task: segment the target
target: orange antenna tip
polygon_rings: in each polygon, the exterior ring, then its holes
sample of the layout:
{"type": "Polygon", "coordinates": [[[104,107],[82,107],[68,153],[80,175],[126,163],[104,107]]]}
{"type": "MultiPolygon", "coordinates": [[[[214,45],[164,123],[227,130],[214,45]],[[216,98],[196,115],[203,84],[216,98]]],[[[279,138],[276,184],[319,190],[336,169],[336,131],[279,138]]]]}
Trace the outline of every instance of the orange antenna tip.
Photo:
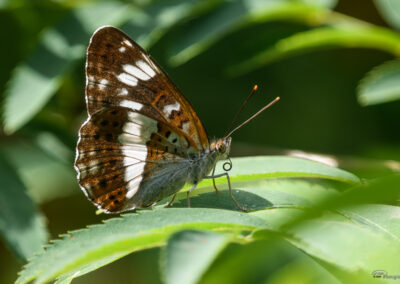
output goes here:
{"type": "Polygon", "coordinates": [[[280,100],[280,97],[276,97],[276,98],[261,109],[248,119],[235,128],[226,135],[225,136],[225,137],[229,137],[237,130],[248,123],[253,119],[263,112],[264,111],[270,107],[278,101],[280,100]]]}
{"type": "Polygon", "coordinates": [[[255,84],[251,92],[244,102],[243,103],[239,110],[234,117],[228,129],[230,129],[230,128],[236,120],[244,108],[248,103],[251,98],[258,89],[258,85],[255,84]]]}

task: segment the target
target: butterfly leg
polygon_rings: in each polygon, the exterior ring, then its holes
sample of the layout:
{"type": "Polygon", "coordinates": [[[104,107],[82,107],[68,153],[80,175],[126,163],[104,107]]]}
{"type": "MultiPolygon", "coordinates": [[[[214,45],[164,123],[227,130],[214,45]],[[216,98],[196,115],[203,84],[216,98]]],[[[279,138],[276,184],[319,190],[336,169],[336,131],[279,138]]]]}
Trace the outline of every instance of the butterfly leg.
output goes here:
{"type": "Polygon", "coordinates": [[[239,204],[234,197],[232,191],[231,183],[230,182],[230,178],[228,174],[229,173],[221,173],[223,174],[214,175],[206,177],[204,178],[212,178],[214,181],[214,179],[219,177],[226,176],[228,183],[229,193],[231,198],[234,202],[237,207],[241,210],[245,212],[247,212],[247,209],[239,205],[239,204]]]}
{"type": "Polygon", "coordinates": [[[168,203],[166,206],[167,207],[168,207],[172,205],[177,194],[174,194],[172,198],[168,203]]]}
{"type": "Polygon", "coordinates": [[[215,171],[215,167],[217,166],[214,166],[212,174],[213,178],[212,177],[213,185],[213,186],[217,194],[219,194],[219,190],[217,189],[214,176],[215,171]]]}
{"type": "Polygon", "coordinates": [[[189,209],[190,207],[190,200],[189,196],[192,191],[197,187],[197,183],[193,185],[192,188],[189,188],[191,189],[187,191],[187,203],[189,209]]]}

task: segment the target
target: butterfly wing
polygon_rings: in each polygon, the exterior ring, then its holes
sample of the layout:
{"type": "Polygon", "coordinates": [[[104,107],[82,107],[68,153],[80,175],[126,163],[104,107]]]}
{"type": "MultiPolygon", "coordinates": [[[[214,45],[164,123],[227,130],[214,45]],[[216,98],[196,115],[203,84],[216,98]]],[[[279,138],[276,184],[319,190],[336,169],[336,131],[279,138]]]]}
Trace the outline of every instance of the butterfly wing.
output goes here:
{"type": "Polygon", "coordinates": [[[87,75],[86,96],[88,113],[91,114],[105,106],[120,106],[135,109],[139,109],[148,116],[174,126],[179,129],[188,137],[192,147],[199,151],[209,148],[208,136],[202,124],[194,110],[176,86],[168,77],[158,64],[137,44],[124,33],[118,29],[110,26],[106,26],[97,30],[92,37],[87,52],[86,75],[87,75]]]}
{"type": "Polygon", "coordinates": [[[77,158],[75,164],[80,185],[89,199],[100,208],[108,212],[119,212],[139,207],[145,207],[179,190],[184,184],[187,177],[188,159],[182,157],[188,146],[188,140],[174,132],[173,128],[166,124],[148,117],[142,114],[123,107],[105,107],[93,114],[81,127],[77,150],[77,158]]]}
{"type": "Polygon", "coordinates": [[[87,51],[86,74],[86,100],[89,117],[80,130],[75,166],[78,172],[78,177],[81,188],[92,202],[105,211],[115,213],[139,207],[146,207],[159,200],[178,191],[186,183],[189,157],[209,148],[208,137],[199,119],[188,102],[158,65],[139,46],[120,30],[112,27],[104,27],[97,30],[92,37],[87,51]]]}

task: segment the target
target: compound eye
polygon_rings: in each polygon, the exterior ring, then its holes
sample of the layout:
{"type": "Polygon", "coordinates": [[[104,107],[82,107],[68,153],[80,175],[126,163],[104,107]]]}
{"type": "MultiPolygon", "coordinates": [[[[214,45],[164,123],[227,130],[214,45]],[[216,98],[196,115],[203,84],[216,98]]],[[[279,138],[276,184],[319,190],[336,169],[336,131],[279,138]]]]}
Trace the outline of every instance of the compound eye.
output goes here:
{"type": "Polygon", "coordinates": [[[225,144],[221,144],[218,150],[220,153],[225,153],[226,152],[226,148],[225,144]]]}

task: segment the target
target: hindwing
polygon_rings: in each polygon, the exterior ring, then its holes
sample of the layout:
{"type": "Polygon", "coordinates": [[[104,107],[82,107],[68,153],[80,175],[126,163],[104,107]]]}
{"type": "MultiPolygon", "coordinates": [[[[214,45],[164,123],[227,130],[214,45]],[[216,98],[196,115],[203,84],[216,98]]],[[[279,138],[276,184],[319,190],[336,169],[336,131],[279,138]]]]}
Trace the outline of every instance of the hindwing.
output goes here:
{"type": "Polygon", "coordinates": [[[175,132],[173,127],[126,108],[118,107],[103,108],[90,116],[80,129],[80,136],[77,147],[77,158],[75,164],[78,174],[79,184],[90,200],[100,208],[108,212],[118,212],[139,207],[146,207],[166,196],[161,191],[169,184],[180,185],[176,191],[185,183],[186,179],[187,150],[189,145],[187,140],[175,132]],[[152,184],[152,189],[147,185],[155,180],[160,181],[152,184]],[[164,183],[160,183],[162,175],[166,178],[164,183]],[[180,174],[173,173],[179,170],[180,174]]]}

